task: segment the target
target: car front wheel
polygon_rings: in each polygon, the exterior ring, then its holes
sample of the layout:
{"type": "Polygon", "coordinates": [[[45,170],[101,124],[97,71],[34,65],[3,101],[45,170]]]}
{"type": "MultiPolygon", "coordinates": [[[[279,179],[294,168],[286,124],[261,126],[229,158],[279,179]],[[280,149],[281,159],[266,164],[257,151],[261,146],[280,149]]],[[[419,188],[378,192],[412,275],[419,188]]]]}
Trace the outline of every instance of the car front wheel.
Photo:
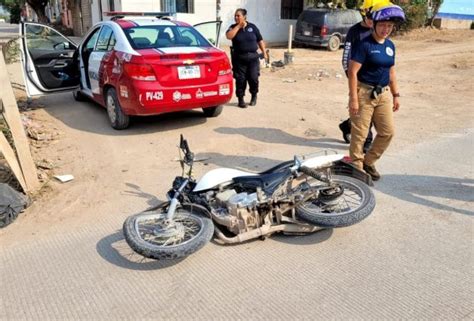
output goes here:
{"type": "Polygon", "coordinates": [[[116,92],[114,88],[107,89],[106,98],[106,106],[108,115],[112,128],[117,130],[126,129],[129,125],[130,119],[128,115],[124,114],[120,105],[116,92]]]}

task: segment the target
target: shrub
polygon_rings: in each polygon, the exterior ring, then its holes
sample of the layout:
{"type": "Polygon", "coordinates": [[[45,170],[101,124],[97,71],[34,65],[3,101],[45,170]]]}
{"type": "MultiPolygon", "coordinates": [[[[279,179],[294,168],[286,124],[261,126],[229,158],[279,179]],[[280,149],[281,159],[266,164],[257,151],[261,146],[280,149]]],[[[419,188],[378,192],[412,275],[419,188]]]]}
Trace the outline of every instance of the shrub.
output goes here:
{"type": "Polygon", "coordinates": [[[401,7],[404,9],[407,21],[405,23],[401,28],[409,30],[423,27],[427,23],[428,15],[428,9],[427,4],[421,4],[407,5],[401,7]]]}

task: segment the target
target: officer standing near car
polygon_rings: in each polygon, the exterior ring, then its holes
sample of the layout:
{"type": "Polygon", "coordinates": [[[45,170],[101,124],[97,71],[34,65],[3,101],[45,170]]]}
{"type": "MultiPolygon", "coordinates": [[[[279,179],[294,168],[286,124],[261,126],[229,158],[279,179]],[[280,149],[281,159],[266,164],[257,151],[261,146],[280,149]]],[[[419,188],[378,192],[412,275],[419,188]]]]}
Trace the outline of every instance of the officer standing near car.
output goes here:
{"type": "MultiPolygon", "coordinates": [[[[351,56],[351,50],[356,46],[358,42],[363,40],[367,37],[371,35],[373,25],[372,16],[372,12],[381,7],[386,6],[391,4],[389,0],[365,0],[359,9],[362,16],[362,21],[352,26],[347,33],[342,57],[342,66],[347,76],[348,72],[349,63],[351,56]]],[[[343,138],[346,143],[350,143],[350,137],[351,127],[350,118],[339,124],[339,127],[343,134],[343,138]]],[[[370,127],[369,132],[364,144],[364,153],[369,150],[373,140],[373,135],[370,127]]]]}
{"type": "Polygon", "coordinates": [[[260,66],[259,55],[256,50],[260,49],[263,54],[265,59],[268,59],[264,42],[259,30],[254,24],[247,21],[247,9],[239,8],[234,13],[235,24],[231,25],[226,33],[227,39],[232,40],[231,56],[233,71],[233,75],[236,81],[236,95],[238,98],[238,106],[245,109],[247,105],[244,100],[247,83],[248,81],[251,97],[250,106],[255,106],[257,102],[257,95],[259,87],[259,79],[260,66]]]}

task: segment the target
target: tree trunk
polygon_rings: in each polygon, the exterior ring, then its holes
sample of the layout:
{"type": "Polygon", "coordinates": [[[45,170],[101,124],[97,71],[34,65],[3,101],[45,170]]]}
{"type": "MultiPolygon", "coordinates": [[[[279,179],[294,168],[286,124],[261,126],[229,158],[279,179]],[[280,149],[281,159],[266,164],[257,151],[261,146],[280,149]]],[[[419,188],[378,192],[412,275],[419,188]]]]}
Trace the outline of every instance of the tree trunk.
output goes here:
{"type": "Polygon", "coordinates": [[[47,2],[46,0],[27,0],[28,5],[33,9],[38,17],[38,22],[42,23],[46,23],[45,24],[49,22],[47,17],[45,14],[45,9],[47,2]]]}

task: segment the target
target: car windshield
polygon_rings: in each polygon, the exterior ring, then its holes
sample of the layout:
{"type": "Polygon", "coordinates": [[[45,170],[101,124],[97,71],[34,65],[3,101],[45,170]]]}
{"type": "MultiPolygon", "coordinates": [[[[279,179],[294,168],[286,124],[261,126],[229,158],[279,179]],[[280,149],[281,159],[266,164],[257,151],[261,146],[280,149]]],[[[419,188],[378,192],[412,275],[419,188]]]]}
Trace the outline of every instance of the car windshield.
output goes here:
{"type": "Polygon", "coordinates": [[[165,48],[174,47],[211,47],[211,44],[197,31],[193,27],[179,26],[140,26],[126,29],[124,31],[132,46],[135,49],[165,48]]]}

